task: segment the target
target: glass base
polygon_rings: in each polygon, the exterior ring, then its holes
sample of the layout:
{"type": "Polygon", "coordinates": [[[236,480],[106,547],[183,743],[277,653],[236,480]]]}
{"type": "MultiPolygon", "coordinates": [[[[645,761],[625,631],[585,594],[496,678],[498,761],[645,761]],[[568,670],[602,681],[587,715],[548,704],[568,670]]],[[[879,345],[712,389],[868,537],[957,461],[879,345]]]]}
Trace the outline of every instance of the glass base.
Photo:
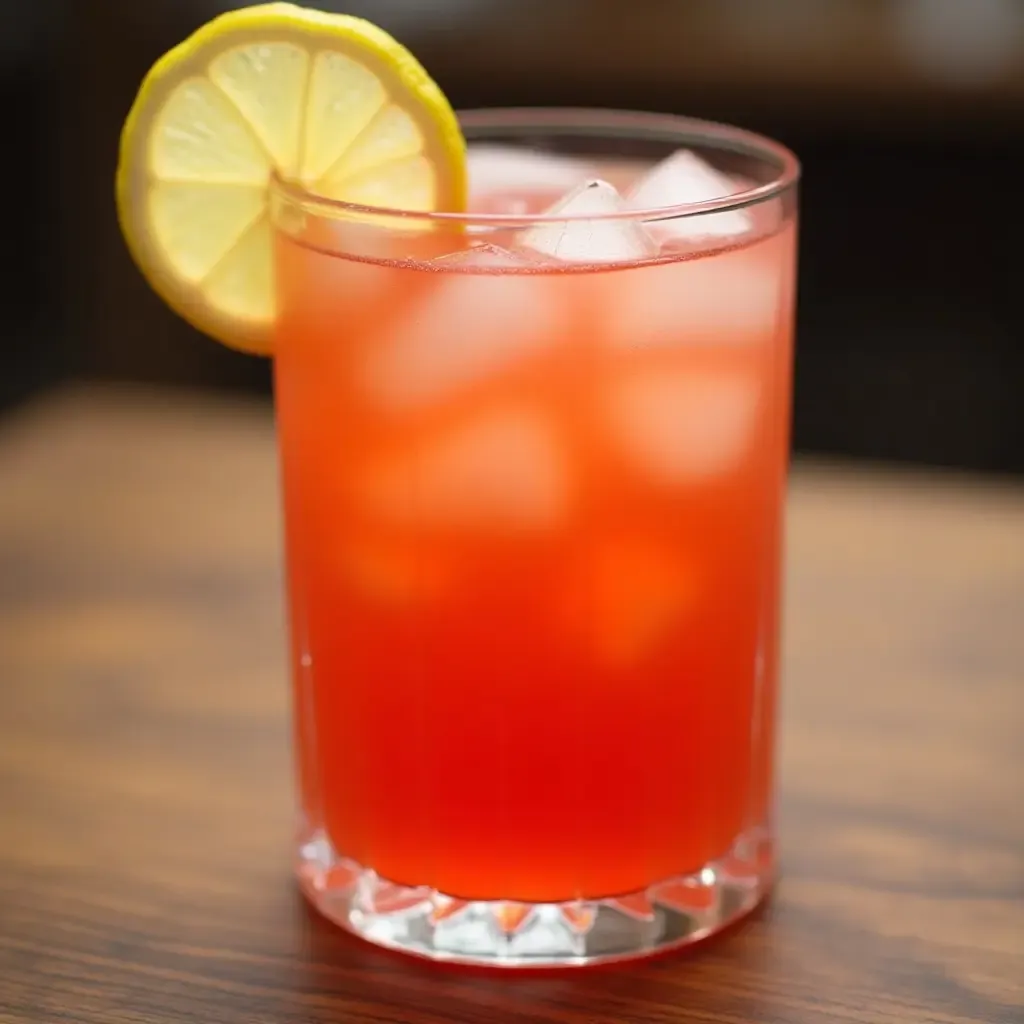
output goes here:
{"type": "Polygon", "coordinates": [[[695,943],[715,933],[752,911],[768,892],[774,877],[773,844],[763,828],[742,836],[727,854],[694,873],[662,880],[638,892],[608,898],[555,903],[461,900],[426,887],[410,887],[392,883],[353,861],[337,857],[325,835],[312,836],[300,846],[298,874],[302,890],[320,912],[351,933],[378,945],[430,960],[494,967],[557,967],[584,966],[648,956],[695,943]]]}

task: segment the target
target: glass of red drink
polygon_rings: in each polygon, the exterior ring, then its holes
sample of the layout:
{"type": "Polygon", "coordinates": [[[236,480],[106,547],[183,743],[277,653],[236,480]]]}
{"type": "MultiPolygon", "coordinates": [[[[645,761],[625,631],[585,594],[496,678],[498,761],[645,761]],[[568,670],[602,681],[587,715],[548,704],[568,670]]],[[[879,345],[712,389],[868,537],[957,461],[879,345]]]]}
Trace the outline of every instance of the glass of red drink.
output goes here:
{"type": "Polygon", "coordinates": [[[500,965],[573,965],[632,957],[699,940],[755,907],[774,876],[773,759],[779,666],[779,599],[795,302],[797,161],[783,146],[744,131],[675,117],[584,111],[497,111],[463,115],[472,191],[471,212],[424,214],[352,206],[275,184],[277,326],[275,382],[283,477],[300,817],[298,871],[305,893],[324,914],[368,940],[430,958],[500,965]]]}

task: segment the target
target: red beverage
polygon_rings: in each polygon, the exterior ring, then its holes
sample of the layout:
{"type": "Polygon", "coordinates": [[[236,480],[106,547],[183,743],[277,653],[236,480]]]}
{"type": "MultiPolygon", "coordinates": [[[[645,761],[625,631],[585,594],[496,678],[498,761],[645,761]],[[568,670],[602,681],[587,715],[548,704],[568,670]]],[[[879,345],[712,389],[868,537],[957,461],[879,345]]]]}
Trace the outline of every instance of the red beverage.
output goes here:
{"type": "MultiPolygon", "coordinates": [[[[792,208],[776,195],[725,230],[705,235],[646,227],[655,245],[638,258],[564,261],[521,225],[401,234],[400,242],[379,227],[317,222],[277,233],[276,394],[284,479],[293,668],[307,885],[322,907],[335,889],[349,923],[420,914],[433,927],[482,901],[513,908],[509,937],[543,904],[583,906],[583,935],[602,906],[648,923],[674,902],[656,887],[694,895],[677,913],[720,912],[723,884],[764,890],[769,829],[777,650],[781,515],[787,446],[796,232],[792,208]]],[[[539,207],[536,190],[479,196],[481,207],[531,215],[539,207]]],[[[621,224],[609,240],[628,246],[633,225],[621,224]]]]}

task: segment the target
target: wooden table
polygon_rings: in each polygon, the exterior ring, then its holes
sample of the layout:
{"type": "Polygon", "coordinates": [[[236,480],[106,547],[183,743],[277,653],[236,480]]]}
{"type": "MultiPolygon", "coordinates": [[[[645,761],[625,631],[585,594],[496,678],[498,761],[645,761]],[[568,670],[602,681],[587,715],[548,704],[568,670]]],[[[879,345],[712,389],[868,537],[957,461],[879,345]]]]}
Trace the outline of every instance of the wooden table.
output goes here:
{"type": "Polygon", "coordinates": [[[291,786],[281,616],[276,478],[271,417],[264,406],[160,393],[79,389],[39,402],[0,425],[0,1022],[54,1024],[334,1024],[520,1022],[614,1024],[687,1022],[993,1024],[1024,1021],[1024,488],[945,478],[803,466],[795,474],[791,504],[787,671],[782,762],[783,879],[771,904],[746,924],[690,955],[593,972],[514,976],[431,968],[353,941],[308,911],[289,878],[291,786]]]}

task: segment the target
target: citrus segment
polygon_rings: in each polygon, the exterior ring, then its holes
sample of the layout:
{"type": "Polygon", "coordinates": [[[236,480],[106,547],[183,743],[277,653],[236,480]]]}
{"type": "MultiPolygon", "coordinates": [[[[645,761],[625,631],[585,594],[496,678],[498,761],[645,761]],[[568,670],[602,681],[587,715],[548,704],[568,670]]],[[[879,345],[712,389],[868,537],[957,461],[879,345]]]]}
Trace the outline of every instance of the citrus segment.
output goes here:
{"type": "Polygon", "coordinates": [[[268,217],[261,217],[229,252],[201,285],[202,294],[210,304],[229,316],[245,321],[260,323],[271,320],[274,314],[274,306],[271,227],[268,217]]]}
{"type": "Polygon", "coordinates": [[[222,185],[199,182],[160,182],[154,183],[149,198],[149,215],[156,242],[166,254],[175,272],[188,282],[200,282],[237,243],[248,228],[265,214],[265,189],[260,186],[242,186],[227,188],[222,185]]]}
{"type": "Polygon", "coordinates": [[[161,180],[257,185],[265,185],[271,168],[269,156],[239,111],[214,84],[204,78],[192,78],[184,82],[170,94],[165,105],[156,113],[150,131],[149,172],[152,177],[161,180]]]}
{"type": "Polygon", "coordinates": [[[327,52],[318,55],[313,65],[306,108],[306,145],[300,177],[306,182],[317,182],[335,163],[384,106],[387,101],[387,93],[379,77],[362,63],[342,53],[327,52]]]}
{"type": "Polygon", "coordinates": [[[298,161],[302,127],[301,118],[295,116],[305,105],[310,58],[306,49],[292,43],[266,43],[259,46],[241,46],[225,52],[210,62],[209,78],[235,105],[253,130],[277,168],[285,175],[294,175],[298,161]]]}

